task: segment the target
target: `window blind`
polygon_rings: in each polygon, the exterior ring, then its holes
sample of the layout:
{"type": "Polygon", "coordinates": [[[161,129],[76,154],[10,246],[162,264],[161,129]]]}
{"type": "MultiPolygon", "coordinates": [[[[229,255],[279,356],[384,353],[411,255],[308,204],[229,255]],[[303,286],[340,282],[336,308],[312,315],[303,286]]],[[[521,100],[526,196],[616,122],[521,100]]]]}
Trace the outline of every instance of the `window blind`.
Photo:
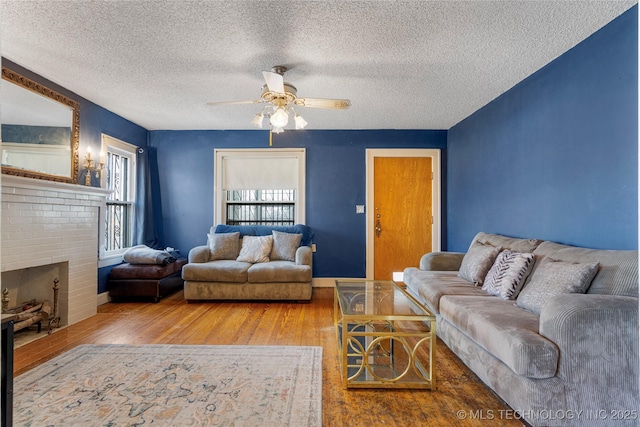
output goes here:
{"type": "Polygon", "coordinates": [[[234,190],[265,189],[269,190],[278,189],[293,189],[297,190],[298,184],[298,158],[294,157],[251,157],[244,156],[240,157],[224,157],[222,165],[224,182],[222,187],[226,190],[234,190]]]}

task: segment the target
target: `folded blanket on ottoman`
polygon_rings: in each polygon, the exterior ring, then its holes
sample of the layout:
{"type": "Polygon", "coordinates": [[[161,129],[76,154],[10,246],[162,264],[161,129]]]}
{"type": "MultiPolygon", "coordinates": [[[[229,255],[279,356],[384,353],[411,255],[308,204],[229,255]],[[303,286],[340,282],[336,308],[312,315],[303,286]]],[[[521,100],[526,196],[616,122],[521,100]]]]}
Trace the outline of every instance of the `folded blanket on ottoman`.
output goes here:
{"type": "Polygon", "coordinates": [[[145,245],[137,245],[126,250],[123,256],[124,261],[133,264],[150,264],[167,265],[175,262],[176,258],[164,250],[159,250],[153,249],[145,245]]]}

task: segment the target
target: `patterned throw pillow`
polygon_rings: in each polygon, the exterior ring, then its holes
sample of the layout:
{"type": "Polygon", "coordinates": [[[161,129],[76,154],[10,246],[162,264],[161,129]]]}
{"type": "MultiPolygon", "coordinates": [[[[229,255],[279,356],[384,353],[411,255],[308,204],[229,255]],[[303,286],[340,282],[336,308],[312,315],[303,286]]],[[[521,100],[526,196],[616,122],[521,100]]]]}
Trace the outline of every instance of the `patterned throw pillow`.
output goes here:
{"type": "Polygon", "coordinates": [[[270,262],[269,255],[271,251],[273,243],[273,236],[249,236],[245,235],[242,240],[242,245],[239,256],[235,260],[252,263],[270,262]]]}
{"type": "Polygon", "coordinates": [[[534,255],[531,253],[524,253],[505,250],[499,254],[484,280],[482,289],[505,300],[514,299],[520,291],[523,284],[533,265],[534,255]]]}
{"type": "Polygon", "coordinates": [[[272,260],[278,260],[295,261],[295,257],[296,251],[300,244],[302,238],[302,234],[297,234],[281,232],[274,230],[272,231],[273,239],[273,246],[269,258],[272,260]]]}
{"type": "Polygon", "coordinates": [[[484,279],[495,260],[501,249],[490,245],[475,241],[464,256],[458,273],[458,276],[467,280],[477,286],[483,284],[484,279]]]}
{"type": "Polygon", "coordinates": [[[210,251],[210,261],[217,260],[234,260],[239,256],[240,246],[239,232],[232,233],[208,233],[208,244],[210,251]]]}
{"type": "Polygon", "coordinates": [[[536,314],[540,314],[542,308],[547,301],[553,297],[561,294],[576,293],[585,293],[599,269],[599,263],[595,262],[591,263],[575,263],[559,261],[546,257],[540,263],[536,269],[529,282],[521,292],[516,301],[516,305],[532,312],[536,314]]]}

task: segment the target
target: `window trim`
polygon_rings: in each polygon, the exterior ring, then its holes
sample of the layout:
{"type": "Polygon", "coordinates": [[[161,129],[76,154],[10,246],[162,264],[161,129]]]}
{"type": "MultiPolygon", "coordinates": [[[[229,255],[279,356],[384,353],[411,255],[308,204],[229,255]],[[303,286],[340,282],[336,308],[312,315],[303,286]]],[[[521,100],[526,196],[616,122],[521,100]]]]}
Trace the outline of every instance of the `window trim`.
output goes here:
{"type": "Polygon", "coordinates": [[[223,162],[225,158],[258,157],[291,157],[297,159],[298,167],[298,173],[296,195],[296,201],[295,224],[305,224],[306,216],[305,208],[306,204],[306,148],[269,148],[267,149],[214,149],[214,224],[224,224],[226,217],[225,200],[223,184],[223,162]]]}
{"type": "MultiPolygon", "coordinates": [[[[134,145],[103,133],[101,136],[101,150],[106,156],[107,151],[113,152],[130,157],[130,167],[129,192],[131,196],[126,202],[132,206],[133,211],[130,221],[130,229],[132,230],[135,223],[135,215],[137,180],[137,153],[138,147],[134,145]]],[[[104,267],[120,263],[122,260],[122,254],[129,248],[124,248],[112,251],[106,251],[105,228],[105,220],[108,196],[105,200],[99,222],[99,267],[104,267]]],[[[105,170],[101,175],[100,184],[101,188],[106,188],[107,183],[106,178],[107,171],[105,170]]]]}

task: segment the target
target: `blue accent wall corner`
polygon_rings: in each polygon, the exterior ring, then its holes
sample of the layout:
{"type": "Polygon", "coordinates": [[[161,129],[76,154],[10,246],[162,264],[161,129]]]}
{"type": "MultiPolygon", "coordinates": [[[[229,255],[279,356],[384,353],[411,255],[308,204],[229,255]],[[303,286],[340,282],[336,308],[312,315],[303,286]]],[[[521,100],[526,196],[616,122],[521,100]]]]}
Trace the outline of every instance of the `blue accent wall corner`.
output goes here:
{"type": "Polygon", "coordinates": [[[448,134],[449,177],[448,186],[448,244],[450,250],[465,251],[477,231],[493,232],[518,237],[537,238],[586,247],[616,249],[637,249],[638,236],[638,19],[636,6],[492,102],[453,127],[448,134]]]}

